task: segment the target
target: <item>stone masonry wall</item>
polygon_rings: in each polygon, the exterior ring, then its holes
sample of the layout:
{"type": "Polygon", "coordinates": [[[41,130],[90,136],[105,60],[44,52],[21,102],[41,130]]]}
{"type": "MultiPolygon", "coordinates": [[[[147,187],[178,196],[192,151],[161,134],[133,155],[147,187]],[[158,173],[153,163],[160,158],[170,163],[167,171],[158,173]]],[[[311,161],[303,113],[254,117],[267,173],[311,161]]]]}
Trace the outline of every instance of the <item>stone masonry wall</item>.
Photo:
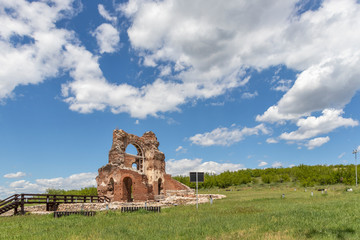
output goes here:
{"type": "Polygon", "coordinates": [[[155,134],[152,131],[144,133],[142,137],[126,133],[125,131],[117,129],[113,131],[113,141],[112,146],[109,152],[109,163],[98,170],[98,175],[96,179],[98,187],[98,194],[107,196],[114,201],[142,201],[154,199],[154,195],[161,195],[166,193],[166,190],[188,190],[188,187],[179,183],[171,178],[171,176],[166,174],[165,169],[165,155],[158,149],[159,143],[155,134]],[[137,150],[137,156],[126,153],[126,149],[131,143],[137,150]],[[132,169],[133,162],[137,165],[137,169],[132,169]]]}

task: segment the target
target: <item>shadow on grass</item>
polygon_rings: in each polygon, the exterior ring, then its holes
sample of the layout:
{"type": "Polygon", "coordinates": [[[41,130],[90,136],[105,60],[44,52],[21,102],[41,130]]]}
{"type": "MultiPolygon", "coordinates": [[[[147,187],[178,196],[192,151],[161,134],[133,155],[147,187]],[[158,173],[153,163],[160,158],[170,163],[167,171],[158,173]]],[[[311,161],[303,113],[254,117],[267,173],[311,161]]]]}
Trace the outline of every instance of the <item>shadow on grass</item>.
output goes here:
{"type": "Polygon", "coordinates": [[[355,232],[355,230],[351,228],[332,228],[328,229],[312,229],[306,232],[305,234],[306,238],[312,238],[318,236],[330,234],[334,234],[337,238],[342,240],[345,239],[345,235],[350,234],[354,234],[355,232]]]}

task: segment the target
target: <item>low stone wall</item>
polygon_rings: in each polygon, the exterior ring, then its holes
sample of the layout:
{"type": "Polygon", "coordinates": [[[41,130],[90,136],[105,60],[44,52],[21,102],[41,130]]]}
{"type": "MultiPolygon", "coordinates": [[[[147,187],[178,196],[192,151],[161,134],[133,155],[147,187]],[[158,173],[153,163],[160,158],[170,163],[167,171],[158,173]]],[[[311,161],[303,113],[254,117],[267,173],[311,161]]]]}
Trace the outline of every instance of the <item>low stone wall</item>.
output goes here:
{"type": "MultiPolygon", "coordinates": [[[[168,196],[162,200],[158,201],[134,202],[122,202],[100,203],[82,203],[64,204],[60,204],[57,211],[82,211],[80,210],[89,211],[94,211],[115,210],[120,209],[124,206],[137,206],[141,207],[146,205],[147,206],[154,206],[169,207],[179,205],[187,205],[196,204],[196,195],[192,193],[184,195],[172,195],[168,196]]],[[[35,205],[25,206],[25,212],[33,214],[49,214],[54,212],[46,211],[46,205],[44,204],[42,205],[35,205]]],[[[209,202],[210,196],[211,196],[213,200],[221,199],[227,197],[224,195],[216,194],[199,194],[198,202],[201,204],[209,202]]],[[[12,210],[8,212],[1,215],[0,216],[10,216],[14,214],[12,210]]]]}

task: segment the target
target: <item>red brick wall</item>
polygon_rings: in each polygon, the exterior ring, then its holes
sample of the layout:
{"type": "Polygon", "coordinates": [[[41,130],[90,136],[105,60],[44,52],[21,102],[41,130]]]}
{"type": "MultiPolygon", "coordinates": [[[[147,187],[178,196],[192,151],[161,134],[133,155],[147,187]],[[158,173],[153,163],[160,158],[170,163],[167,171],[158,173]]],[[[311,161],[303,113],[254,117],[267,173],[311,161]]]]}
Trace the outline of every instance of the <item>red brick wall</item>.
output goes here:
{"type": "Polygon", "coordinates": [[[168,190],[189,190],[189,188],[188,187],[173,179],[172,178],[170,174],[164,174],[165,181],[164,186],[165,189],[168,190]]]}
{"type": "Polygon", "coordinates": [[[124,192],[126,192],[125,187],[124,180],[127,176],[128,177],[132,180],[132,195],[134,200],[136,201],[140,201],[153,200],[154,196],[152,192],[152,187],[147,184],[146,183],[146,176],[140,174],[136,172],[129,170],[122,169],[120,172],[121,176],[118,183],[116,185],[114,191],[114,201],[127,201],[127,196],[124,195],[124,192]]]}

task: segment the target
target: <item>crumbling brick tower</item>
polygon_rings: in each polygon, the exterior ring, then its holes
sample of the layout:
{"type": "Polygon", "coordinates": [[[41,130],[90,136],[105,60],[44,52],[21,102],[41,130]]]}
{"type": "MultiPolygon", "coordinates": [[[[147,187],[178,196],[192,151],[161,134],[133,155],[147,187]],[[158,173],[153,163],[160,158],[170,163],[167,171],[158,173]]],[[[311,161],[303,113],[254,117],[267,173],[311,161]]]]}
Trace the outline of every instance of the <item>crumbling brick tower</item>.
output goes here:
{"type": "Polygon", "coordinates": [[[113,131],[113,141],[111,149],[109,152],[109,163],[102,167],[98,171],[98,176],[96,177],[98,194],[107,196],[113,201],[139,201],[154,200],[155,196],[164,196],[167,192],[171,192],[181,190],[191,191],[188,187],[171,178],[171,176],[165,172],[165,154],[158,150],[159,144],[154,133],[152,131],[144,133],[142,137],[126,133],[125,131],[117,129],[113,131]],[[127,154],[126,149],[131,143],[137,150],[137,155],[127,154]]]}

